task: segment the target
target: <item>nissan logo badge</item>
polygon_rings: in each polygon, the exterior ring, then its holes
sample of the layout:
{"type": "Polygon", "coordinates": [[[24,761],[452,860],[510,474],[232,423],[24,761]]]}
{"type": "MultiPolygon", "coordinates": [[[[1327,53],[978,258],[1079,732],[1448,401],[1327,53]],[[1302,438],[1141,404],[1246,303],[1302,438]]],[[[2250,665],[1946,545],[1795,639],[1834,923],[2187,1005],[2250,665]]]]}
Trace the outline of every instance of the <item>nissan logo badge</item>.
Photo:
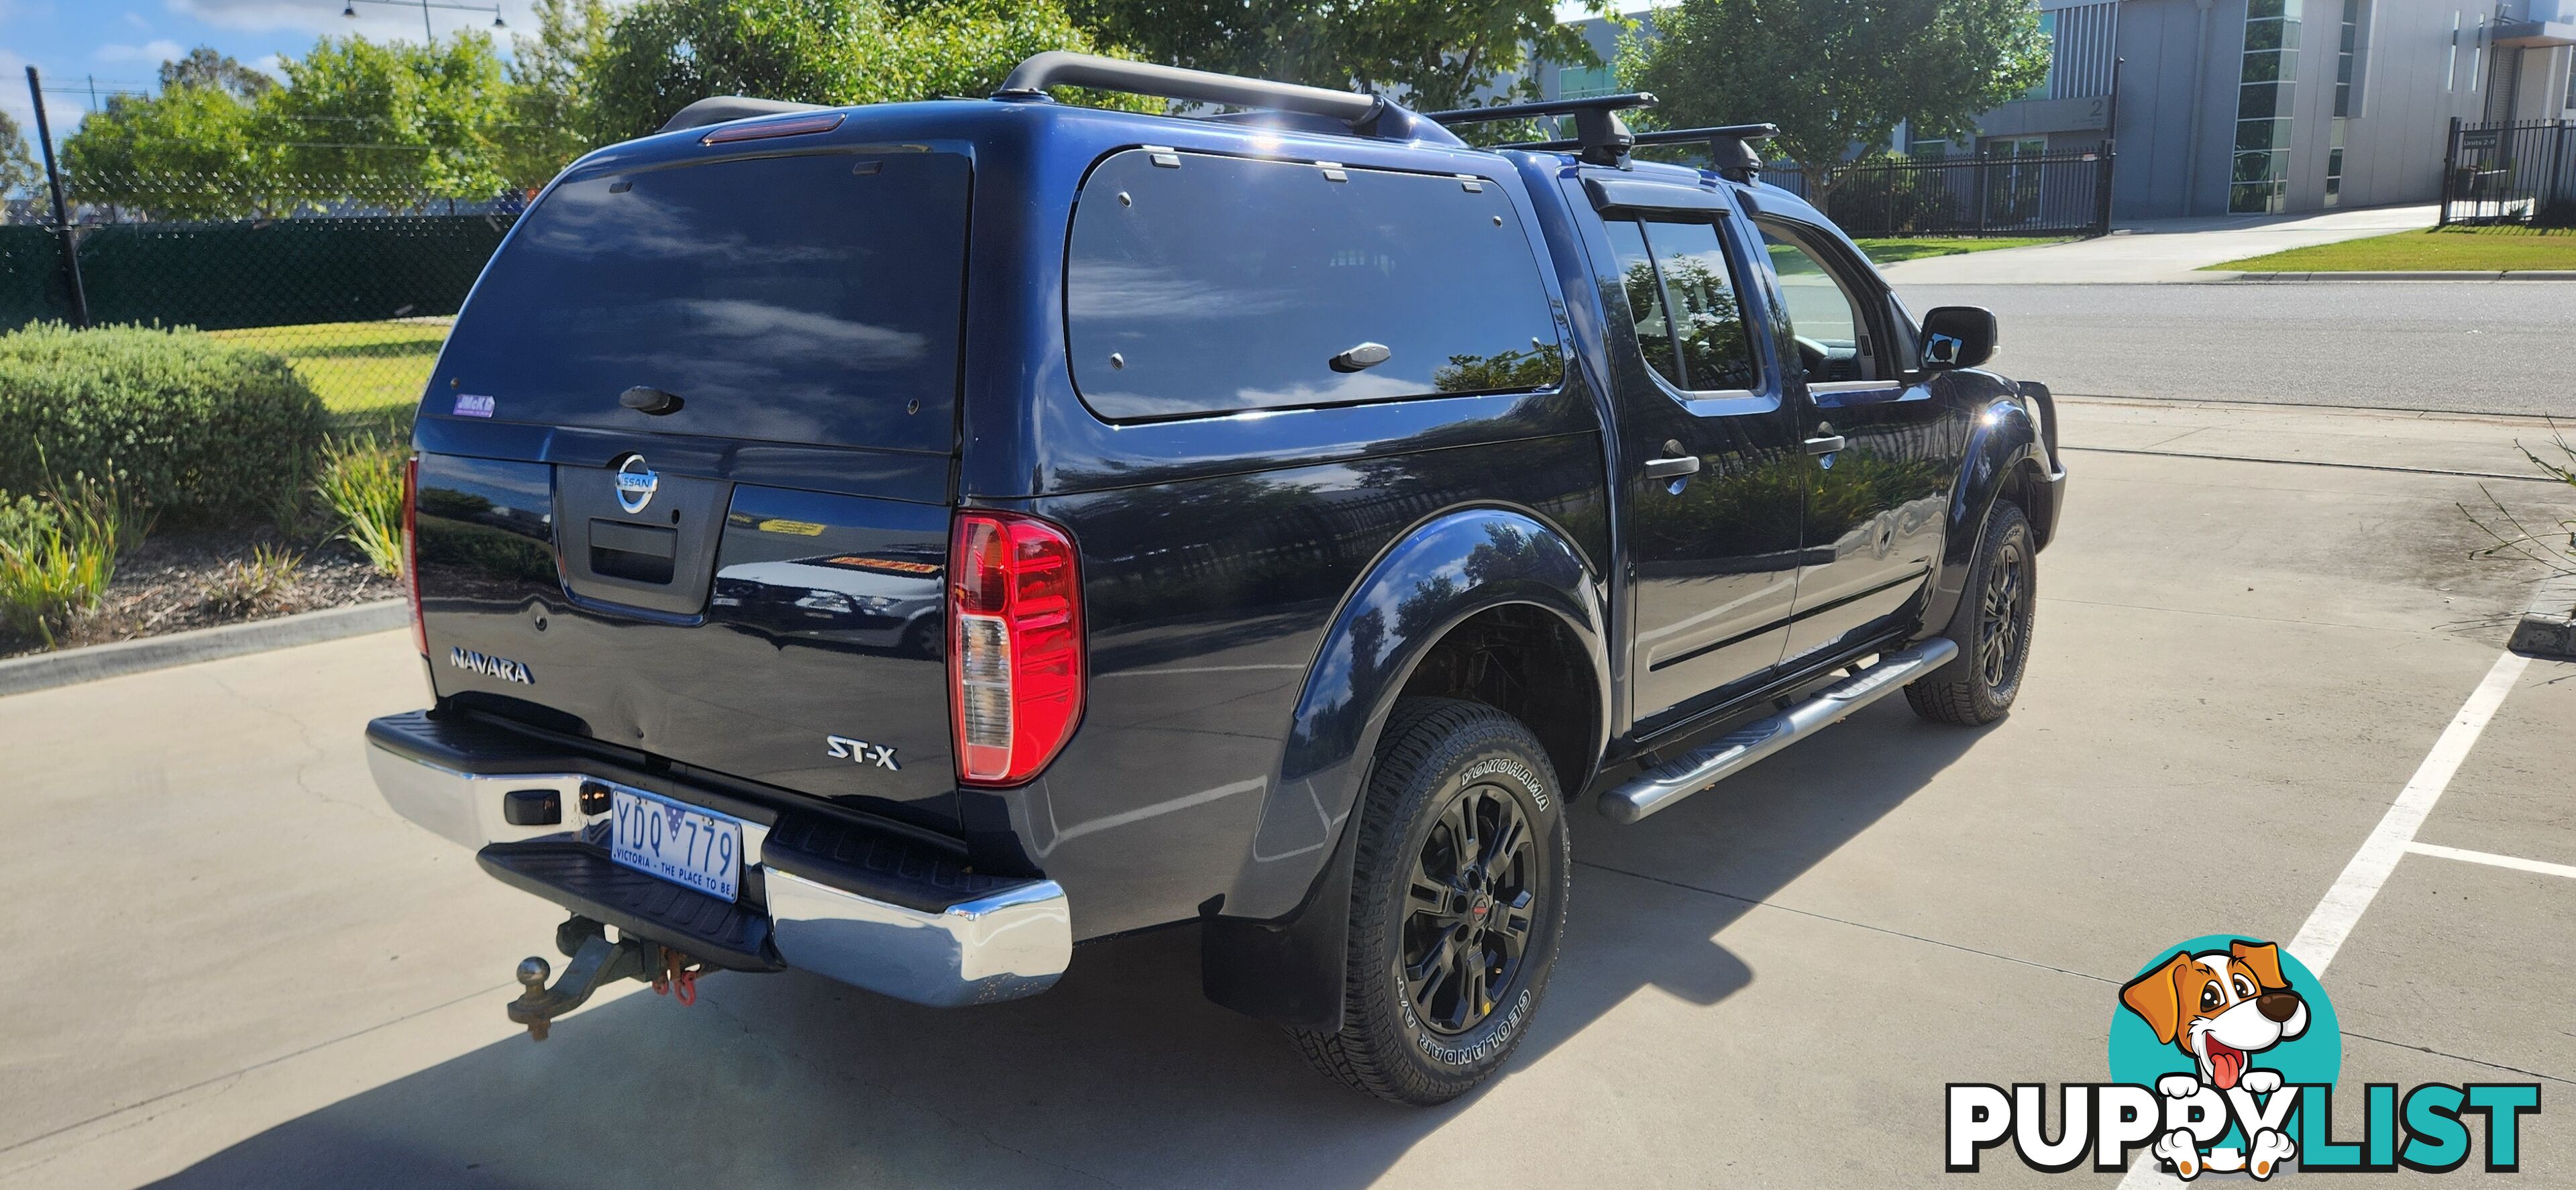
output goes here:
{"type": "Polygon", "coordinates": [[[629,455],[618,468],[614,477],[619,502],[624,511],[630,514],[640,513],[650,504],[658,485],[657,475],[651,470],[642,455],[629,455]]]}

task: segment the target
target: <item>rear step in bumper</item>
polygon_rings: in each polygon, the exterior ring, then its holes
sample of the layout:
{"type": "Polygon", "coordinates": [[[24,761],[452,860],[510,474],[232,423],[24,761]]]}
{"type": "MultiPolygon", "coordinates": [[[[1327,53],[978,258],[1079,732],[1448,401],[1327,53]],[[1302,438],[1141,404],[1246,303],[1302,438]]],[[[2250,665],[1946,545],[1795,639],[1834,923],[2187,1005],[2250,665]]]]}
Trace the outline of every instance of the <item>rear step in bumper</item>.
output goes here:
{"type": "Polygon", "coordinates": [[[1689,796],[1830,725],[1951,660],[1959,652],[1956,643],[1937,636],[1883,656],[1879,661],[1783,712],[1751,722],[1665,764],[1649,769],[1599,797],[1602,814],[1620,823],[1634,823],[1689,796]]]}
{"type": "MultiPolygon", "coordinates": [[[[583,780],[620,781],[617,775],[557,771],[480,774],[426,761],[377,737],[421,730],[415,715],[370,724],[369,766],[391,809],[420,826],[478,852],[480,863],[495,877],[585,916],[738,971],[798,968],[900,999],[938,1007],[985,1003],[1032,995],[1051,986],[1070,963],[1072,942],[1069,906],[1063,889],[1050,879],[1007,882],[949,875],[905,891],[906,905],[837,886],[833,865],[773,847],[769,828],[745,823],[745,901],[728,903],[617,865],[600,846],[583,840],[578,813],[571,824],[520,826],[506,823],[501,800],[511,790],[555,789],[569,809],[583,780]],[[766,907],[748,898],[765,885],[766,907]],[[957,899],[961,878],[969,895],[957,899]]],[[[888,896],[887,877],[847,865],[842,880],[888,896]]]]}

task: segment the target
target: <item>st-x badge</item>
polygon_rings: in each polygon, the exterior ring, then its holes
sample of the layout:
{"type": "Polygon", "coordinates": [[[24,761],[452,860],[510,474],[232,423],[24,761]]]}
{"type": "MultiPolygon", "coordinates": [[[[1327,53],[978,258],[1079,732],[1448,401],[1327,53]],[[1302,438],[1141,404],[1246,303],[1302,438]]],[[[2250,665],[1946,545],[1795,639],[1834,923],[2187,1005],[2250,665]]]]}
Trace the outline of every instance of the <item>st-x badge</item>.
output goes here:
{"type": "Polygon", "coordinates": [[[629,514],[640,513],[650,504],[658,485],[658,476],[649,467],[641,455],[629,455],[615,473],[614,480],[620,506],[629,514]]]}
{"type": "Polygon", "coordinates": [[[871,764],[891,770],[899,771],[894,747],[875,745],[865,741],[834,735],[826,735],[828,756],[838,759],[846,759],[859,764],[871,764]]]}

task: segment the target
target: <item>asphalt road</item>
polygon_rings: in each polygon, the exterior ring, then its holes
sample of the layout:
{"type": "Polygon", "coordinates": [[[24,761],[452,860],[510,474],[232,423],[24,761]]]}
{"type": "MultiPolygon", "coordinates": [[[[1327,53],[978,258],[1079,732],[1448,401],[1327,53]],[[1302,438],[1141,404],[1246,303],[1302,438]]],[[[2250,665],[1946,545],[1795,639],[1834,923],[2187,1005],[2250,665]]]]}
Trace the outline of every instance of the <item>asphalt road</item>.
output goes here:
{"type": "Polygon", "coordinates": [[[2249,282],[2094,285],[1909,285],[1899,282],[1899,293],[1917,314],[1937,305],[1983,305],[1998,313],[2005,347],[1995,366],[2013,377],[2043,381],[2058,393],[2553,416],[2576,421],[2576,282],[2249,282]]]}
{"type": "MultiPolygon", "coordinates": [[[[2122,983],[2182,940],[2217,930],[2287,942],[2303,934],[2450,740],[2474,690],[2501,685],[2491,724],[2454,754],[2408,850],[2352,914],[2324,983],[2340,1016],[2339,1138],[2360,1138],[2364,1082],[2543,1082],[2548,1110],[2521,1125],[2525,1184],[2576,1179],[2575,877],[2564,760],[2576,709],[2576,661],[2497,662],[2529,575],[2465,557],[2478,538],[2456,509],[2481,483],[2446,471],[2507,470],[2518,425],[2491,420],[2077,400],[2062,405],[2073,472],[2063,531],[2042,559],[2031,668],[2014,714],[1981,731],[1923,724],[1893,699],[1633,828],[1577,813],[1575,891],[1566,948],[1527,1043],[1488,1088],[1434,1111],[1367,1101],[1309,1072],[1277,1031],[1201,998],[1194,931],[1165,930],[1088,945],[1046,996],[978,1009],[917,1009],[801,974],[712,977],[692,1009],[624,984],[531,1042],[503,1019],[516,959],[545,951],[559,913],[484,876],[464,852],[391,814],[365,775],[360,725],[422,701],[420,663],[399,631],[0,698],[0,818],[10,829],[0,899],[0,1187],[315,1187],[1288,1186],[1963,1186],[1940,1169],[1943,1084],[2098,1081],[2122,983]],[[2246,460],[2260,451],[2361,467],[2246,460]]],[[[1985,1175],[2019,1185],[2112,1185],[2112,1173],[2039,1174],[1994,1151],[1985,1175]]],[[[2498,483],[2534,517],[2567,516],[2562,488],[2498,483]]]]}

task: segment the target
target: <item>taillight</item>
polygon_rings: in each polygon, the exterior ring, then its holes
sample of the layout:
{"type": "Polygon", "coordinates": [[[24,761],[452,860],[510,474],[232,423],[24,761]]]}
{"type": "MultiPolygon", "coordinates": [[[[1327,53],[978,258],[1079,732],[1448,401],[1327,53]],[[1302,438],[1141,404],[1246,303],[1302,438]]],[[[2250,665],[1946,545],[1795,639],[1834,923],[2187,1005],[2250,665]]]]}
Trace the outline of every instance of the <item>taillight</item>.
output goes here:
{"type": "Polygon", "coordinates": [[[1079,722],[1085,695],[1080,586],[1072,540],[1062,528],[1031,517],[988,512],[963,512],[954,521],[951,546],[949,667],[958,779],[975,785],[1015,785],[1033,778],[1058,753],[1079,722]]]}
{"type": "Polygon", "coordinates": [[[406,460],[403,474],[401,515],[402,579],[409,606],[412,633],[417,651],[426,659],[428,655],[420,589],[417,541],[418,461],[416,456],[406,460]]]}

